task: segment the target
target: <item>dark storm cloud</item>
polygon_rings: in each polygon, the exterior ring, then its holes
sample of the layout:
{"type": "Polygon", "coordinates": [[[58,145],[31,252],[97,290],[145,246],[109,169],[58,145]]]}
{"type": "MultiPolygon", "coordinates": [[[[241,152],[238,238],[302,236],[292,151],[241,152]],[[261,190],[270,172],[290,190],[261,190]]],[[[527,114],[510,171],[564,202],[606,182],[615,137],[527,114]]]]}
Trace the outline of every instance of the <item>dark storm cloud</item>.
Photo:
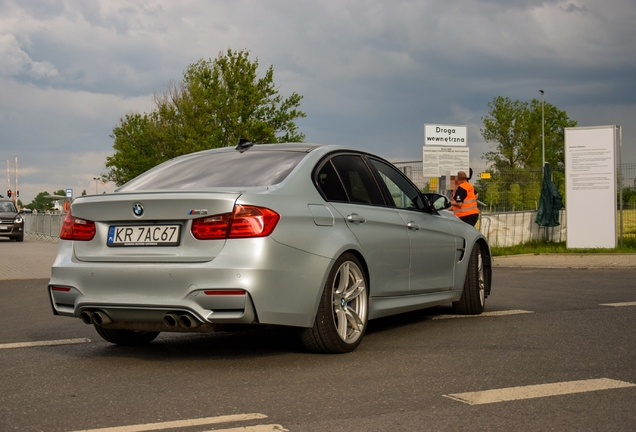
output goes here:
{"type": "Polygon", "coordinates": [[[202,58],[208,59],[229,48],[250,50],[253,58],[258,57],[262,70],[274,64],[275,80],[284,96],[294,91],[304,96],[302,107],[309,116],[297,122],[309,141],[350,144],[393,158],[420,158],[424,123],[467,124],[473,164],[483,164],[479,156],[490,147],[478,134],[489,101],[499,95],[528,101],[540,97],[538,89],[546,90],[546,100],[565,110],[582,125],[623,124],[627,151],[636,162],[636,134],[628,131],[636,117],[636,34],[632,29],[636,16],[636,3],[632,0],[521,1],[517,0],[340,1],[165,1],[71,0],[22,2],[0,1],[0,113],[0,162],[16,153],[30,154],[24,166],[33,165],[33,183],[39,186],[54,178],[59,182],[60,172],[73,172],[79,186],[104,170],[104,157],[112,152],[112,140],[108,137],[119,118],[127,112],[150,110],[152,93],[163,91],[170,80],[179,80],[186,66],[202,58]],[[48,151],[46,159],[52,162],[44,169],[40,156],[48,151]],[[51,172],[51,166],[66,168],[51,172]]]}

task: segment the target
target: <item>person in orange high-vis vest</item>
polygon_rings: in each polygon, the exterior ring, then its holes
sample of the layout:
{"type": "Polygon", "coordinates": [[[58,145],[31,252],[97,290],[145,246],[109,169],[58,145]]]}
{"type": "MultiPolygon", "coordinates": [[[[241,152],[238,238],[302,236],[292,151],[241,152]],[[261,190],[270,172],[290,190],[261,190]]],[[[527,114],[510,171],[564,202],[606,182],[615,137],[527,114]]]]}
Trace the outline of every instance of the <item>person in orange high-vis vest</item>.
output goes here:
{"type": "Polygon", "coordinates": [[[457,173],[457,188],[453,194],[452,199],[452,208],[455,215],[465,222],[474,227],[479,218],[479,212],[477,204],[478,194],[476,194],[472,185],[467,180],[467,176],[465,172],[461,171],[457,173]]]}

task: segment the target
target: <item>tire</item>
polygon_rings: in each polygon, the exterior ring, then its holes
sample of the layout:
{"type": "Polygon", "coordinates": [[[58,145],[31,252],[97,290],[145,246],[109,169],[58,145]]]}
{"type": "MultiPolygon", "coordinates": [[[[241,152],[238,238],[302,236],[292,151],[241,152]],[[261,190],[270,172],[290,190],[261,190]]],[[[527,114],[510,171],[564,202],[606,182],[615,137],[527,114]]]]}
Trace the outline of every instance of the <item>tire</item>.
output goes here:
{"type": "Polygon", "coordinates": [[[477,242],[472,249],[462,295],[459,301],[453,303],[453,308],[455,313],[465,315],[476,315],[480,314],[484,311],[485,303],[485,293],[486,285],[481,248],[477,242]]]}
{"type": "Polygon", "coordinates": [[[324,353],[345,353],[353,351],[361,342],[367,327],[368,315],[368,287],[366,275],[359,261],[353,254],[344,253],[335,263],[330,271],[320,302],[313,327],[301,330],[300,337],[305,347],[311,352],[324,353]]]}
{"type": "Polygon", "coordinates": [[[15,238],[16,242],[23,242],[24,238],[24,236],[19,236],[21,237],[17,237],[15,238]]]}
{"type": "Polygon", "coordinates": [[[151,332],[116,329],[108,329],[94,324],[94,326],[97,332],[103,339],[111,343],[127,346],[136,346],[145,345],[153,341],[159,334],[159,332],[151,332]]]}

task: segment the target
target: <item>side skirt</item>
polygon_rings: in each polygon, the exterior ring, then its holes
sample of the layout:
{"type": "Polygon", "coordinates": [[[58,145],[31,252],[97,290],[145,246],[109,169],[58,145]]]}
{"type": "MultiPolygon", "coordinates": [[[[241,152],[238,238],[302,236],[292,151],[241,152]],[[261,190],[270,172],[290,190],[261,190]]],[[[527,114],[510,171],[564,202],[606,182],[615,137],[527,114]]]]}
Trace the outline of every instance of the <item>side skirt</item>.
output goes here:
{"type": "Polygon", "coordinates": [[[450,291],[431,293],[416,295],[389,297],[371,297],[369,300],[369,320],[416,310],[437,306],[454,302],[459,300],[462,294],[462,290],[456,291],[450,291]]]}

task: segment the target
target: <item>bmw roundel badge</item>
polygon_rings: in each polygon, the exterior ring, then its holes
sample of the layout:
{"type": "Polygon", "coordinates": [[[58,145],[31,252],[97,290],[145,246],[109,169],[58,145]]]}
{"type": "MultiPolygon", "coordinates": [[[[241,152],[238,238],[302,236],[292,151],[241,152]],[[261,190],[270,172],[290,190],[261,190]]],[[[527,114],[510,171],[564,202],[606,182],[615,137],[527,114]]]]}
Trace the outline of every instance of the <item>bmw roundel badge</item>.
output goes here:
{"type": "Polygon", "coordinates": [[[144,211],[144,210],[143,206],[139,203],[135,203],[133,206],[133,214],[138,217],[140,217],[143,215],[144,211]]]}

